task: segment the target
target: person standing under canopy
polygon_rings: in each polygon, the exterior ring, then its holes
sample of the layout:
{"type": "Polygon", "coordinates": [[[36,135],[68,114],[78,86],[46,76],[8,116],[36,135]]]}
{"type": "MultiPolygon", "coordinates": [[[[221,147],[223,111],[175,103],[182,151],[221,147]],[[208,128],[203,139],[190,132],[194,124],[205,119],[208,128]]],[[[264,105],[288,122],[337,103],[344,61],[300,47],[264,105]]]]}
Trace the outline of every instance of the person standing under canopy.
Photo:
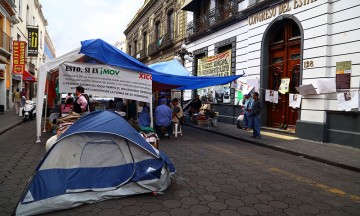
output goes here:
{"type": "Polygon", "coordinates": [[[74,103],[73,107],[73,111],[83,116],[89,113],[89,101],[88,96],[84,94],[84,88],[81,86],[77,86],[76,89],[75,93],[77,97],[74,103]]]}

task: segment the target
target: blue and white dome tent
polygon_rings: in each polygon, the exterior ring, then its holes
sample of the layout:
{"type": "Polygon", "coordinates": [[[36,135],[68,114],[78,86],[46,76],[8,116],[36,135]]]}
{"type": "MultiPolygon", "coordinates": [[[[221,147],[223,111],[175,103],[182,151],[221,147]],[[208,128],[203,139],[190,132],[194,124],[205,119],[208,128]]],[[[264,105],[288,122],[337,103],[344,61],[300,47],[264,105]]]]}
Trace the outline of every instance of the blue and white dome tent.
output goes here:
{"type": "Polygon", "coordinates": [[[171,183],[170,176],[175,172],[175,168],[166,155],[154,148],[147,142],[117,113],[109,111],[97,111],[83,117],[72,125],[58,140],[48,152],[38,166],[23,194],[16,208],[16,215],[34,215],[78,206],[85,203],[99,202],[107,199],[123,197],[129,195],[147,193],[158,191],[164,191],[171,183]]]}

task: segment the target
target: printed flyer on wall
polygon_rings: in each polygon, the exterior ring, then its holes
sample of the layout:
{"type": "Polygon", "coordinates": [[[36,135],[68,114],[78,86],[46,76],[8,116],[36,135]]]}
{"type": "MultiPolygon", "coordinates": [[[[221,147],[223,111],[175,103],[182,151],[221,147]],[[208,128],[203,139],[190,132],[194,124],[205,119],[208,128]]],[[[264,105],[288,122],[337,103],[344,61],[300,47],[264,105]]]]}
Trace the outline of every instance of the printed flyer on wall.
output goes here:
{"type": "Polygon", "coordinates": [[[289,94],[289,107],[296,108],[300,108],[301,104],[302,95],[298,94],[289,94]]]}
{"type": "Polygon", "coordinates": [[[265,101],[271,102],[272,103],[276,103],[277,105],[278,101],[278,91],[270,90],[266,90],[265,93],[265,101]]]}
{"type": "Polygon", "coordinates": [[[281,81],[281,83],[278,90],[281,94],[285,94],[285,93],[289,92],[289,90],[290,78],[282,78],[281,81]]]}
{"type": "Polygon", "coordinates": [[[351,111],[351,109],[355,109],[359,110],[359,91],[345,91],[347,92],[342,92],[337,94],[338,105],[338,109],[343,111],[343,110],[347,111],[351,111]]]}

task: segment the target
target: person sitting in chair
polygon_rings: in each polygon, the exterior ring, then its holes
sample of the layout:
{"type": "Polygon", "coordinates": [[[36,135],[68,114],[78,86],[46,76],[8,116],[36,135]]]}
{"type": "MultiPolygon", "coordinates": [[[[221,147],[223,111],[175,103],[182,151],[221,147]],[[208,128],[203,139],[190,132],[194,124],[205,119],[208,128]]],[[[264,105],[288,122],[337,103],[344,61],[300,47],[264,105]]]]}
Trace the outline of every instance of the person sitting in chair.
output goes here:
{"type": "Polygon", "coordinates": [[[155,120],[156,118],[155,125],[155,129],[157,133],[160,138],[163,138],[166,133],[169,137],[172,135],[173,128],[172,121],[172,110],[166,105],[167,101],[167,99],[166,98],[162,98],[160,101],[160,105],[156,107],[155,112],[155,120]]]}
{"type": "Polygon", "coordinates": [[[179,103],[179,100],[176,98],[175,97],[172,101],[173,107],[172,117],[172,121],[173,123],[177,123],[179,124],[182,122],[180,122],[183,117],[183,111],[179,103]]]}

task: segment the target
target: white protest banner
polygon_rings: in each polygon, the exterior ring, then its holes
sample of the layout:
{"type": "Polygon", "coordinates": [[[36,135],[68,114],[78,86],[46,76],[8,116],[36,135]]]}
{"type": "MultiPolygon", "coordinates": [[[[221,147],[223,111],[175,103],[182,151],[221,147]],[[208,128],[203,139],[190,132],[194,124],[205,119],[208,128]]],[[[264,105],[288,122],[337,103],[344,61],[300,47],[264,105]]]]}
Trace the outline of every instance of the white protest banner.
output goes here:
{"type": "Polygon", "coordinates": [[[316,89],[317,94],[335,93],[336,91],[336,83],[335,78],[328,78],[326,79],[320,79],[315,81],[315,85],[314,86],[316,89]]]}
{"type": "Polygon", "coordinates": [[[289,92],[289,90],[290,78],[282,78],[281,81],[281,83],[278,90],[281,94],[285,94],[285,93],[289,92]]]}
{"type": "Polygon", "coordinates": [[[315,88],[312,84],[307,84],[309,85],[302,85],[298,87],[295,87],[298,92],[302,95],[316,95],[317,93],[316,89],[315,88]]]}
{"type": "Polygon", "coordinates": [[[289,94],[289,107],[298,108],[300,108],[301,103],[302,95],[298,94],[289,94]]]}
{"type": "Polygon", "coordinates": [[[80,85],[85,88],[85,93],[101,96],[115,97],[140,101],[145,102],[151,102],[152,94],[152,76],[149,74],[122,69],[99,64],[77,63],[65,63],[60,65],[59,72],[59,92],[64,93],[75,92],[75,87],[80,85]]]}
{"type": "Polygon", "coordinates": [[[338,104],[338,109],[340,110],[351,111],[351,109],[358,109],[359,107],[359,92],[357,91],[350,91],[346,92],[342,92],[337,94],[338,104]]]}

